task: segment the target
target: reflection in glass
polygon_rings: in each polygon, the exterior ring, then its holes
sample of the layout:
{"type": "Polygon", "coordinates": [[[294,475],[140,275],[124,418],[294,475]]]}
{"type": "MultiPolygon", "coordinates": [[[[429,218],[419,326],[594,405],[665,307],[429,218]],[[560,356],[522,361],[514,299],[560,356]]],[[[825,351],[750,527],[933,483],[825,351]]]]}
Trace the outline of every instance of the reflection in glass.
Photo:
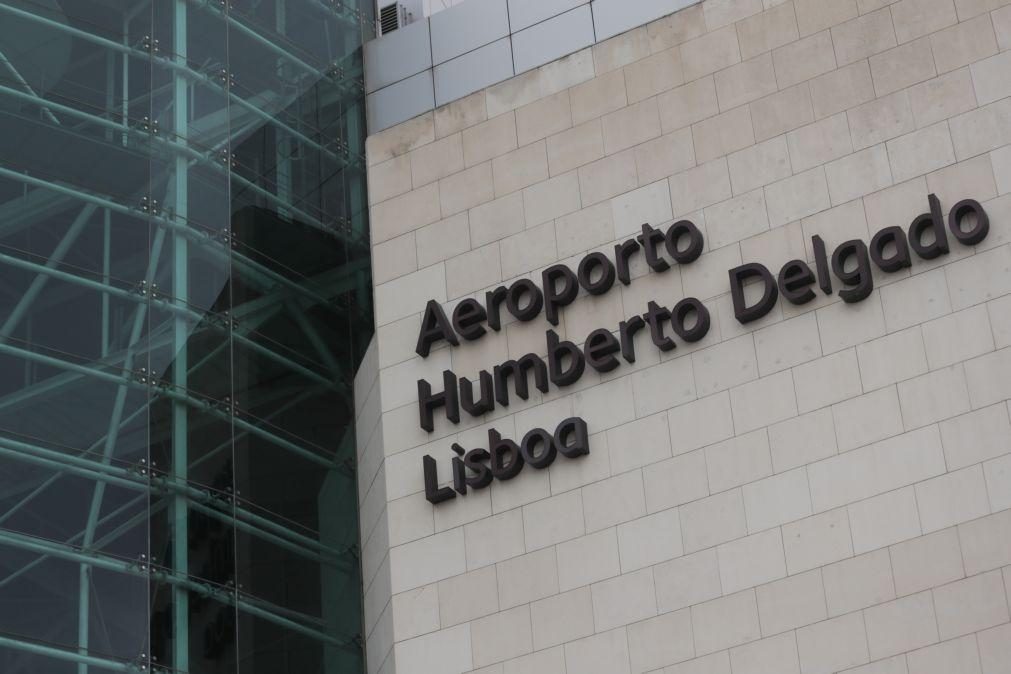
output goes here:
{"type": "Polygon", "coordinates": [[[371,26],[369,0],[0,0],[0,672],[7,674],[91,674],[156,671],[196,674],[342,674],[362,671],[361,599],[351,382],[372,330],[364,145],[364,99],[361,44],[371,26]]]}

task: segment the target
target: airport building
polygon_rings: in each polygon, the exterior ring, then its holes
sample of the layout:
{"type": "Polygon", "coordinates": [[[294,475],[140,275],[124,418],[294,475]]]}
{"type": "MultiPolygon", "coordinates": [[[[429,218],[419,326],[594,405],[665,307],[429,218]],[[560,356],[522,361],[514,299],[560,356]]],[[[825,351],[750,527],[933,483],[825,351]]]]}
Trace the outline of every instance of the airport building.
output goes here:
{"type": "Polygon", "coordinates": [[[1011,0],[0,0],[0,673],[33,674],[1011,674],[1011,0]]]}
{"type": "Polygon", "coordinates": [[[1006,0],[619,0],[570,1],[467,0],[366,44],[369,184],[376,337],[355,380],[368,671],[389,674],[1008,674],[1011,670],[1011,426],[1011,7],[1006,0]]]}

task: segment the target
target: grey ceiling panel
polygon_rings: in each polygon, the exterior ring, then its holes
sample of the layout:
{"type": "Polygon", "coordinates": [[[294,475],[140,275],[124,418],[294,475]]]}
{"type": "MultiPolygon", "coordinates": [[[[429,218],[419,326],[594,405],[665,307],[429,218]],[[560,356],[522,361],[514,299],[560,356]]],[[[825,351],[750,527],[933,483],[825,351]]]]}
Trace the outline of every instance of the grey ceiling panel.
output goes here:
{"type": "Polygon", "coordinates": [[[700,0],[594,0],[592,4],[597,41],[603,40],[672,13],[690,5],[697,4],[700,0]]]}
{"type": "Polygon", "coordinates": [[[439,64],[507,36],[510,33],[506,0],[468,0],[431,16],[430,21],[434,64],[439,64]]]}
{"type": "Polygon", "coordinates": [[[591,45],[594,43],[593,21],[589,5],[584,5],[575,9],[514,34],[512,38],[516,73],[524,72],[591,45]]]}
{"type": "Polygon", "coordinates": [[[432,67],[429,21],[425,19],[414,22],[364,45],[366,89],[368,93],[402,80],[432,67]]]}
{"type": "Polygon", "coordinates": [[[372,93],[367,96],[368,129],[370,134],[395,125],[430,110],[434,109],[434,90],[431,70],[426,70],[418,74],[372,93]]]}
{"type": "Polygon", "coordinates": [[[513,34],[540,22],[558,15],[581,5],[588,5],[590,0],[508,0],[510,26],[513,34]]]}
{"type": "Polygon", "coordinates": [[[513,61],[511,44],[509,38],[504,38],[435,67],[435,92],[436,106],[445,104],[513,76],[513,61]]]}

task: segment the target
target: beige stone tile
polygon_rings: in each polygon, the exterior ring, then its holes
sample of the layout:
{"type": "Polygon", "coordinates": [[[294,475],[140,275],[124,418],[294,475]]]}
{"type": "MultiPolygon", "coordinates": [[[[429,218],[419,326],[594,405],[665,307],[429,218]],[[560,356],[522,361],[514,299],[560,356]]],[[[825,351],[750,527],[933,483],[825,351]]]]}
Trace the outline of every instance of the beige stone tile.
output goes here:
{"type": "Polygon", "coordinates": [[[373,242],[376,243],[388,240],[440,219],[441,215],[438,185],[433,183],[375,205],[371,208],[371,231],[373,242]]]}
{"type": "Polygon", "coordinates": [[[749,146],[755,143],[755,136],[751,123],[750,109],[745,105],[692,125],[692,131],[695,147],[696,161],[703,163],[731,153],[749,146]]]}
{"type": "Polygon", "coordinates": [[[523,199],[526,224],[528,228],[576,211],[581,208],[579,183],[576,171],[569,172],[530,186],[523,190],[523,199]]]}
{"type": "Polygon", "coordinates": [[[641,26],[595,44],[592,48],[592,54],[595,72],[597,76],[607,73],[647,57],[651,53],[648,34],[645,26],[641,26]]]}
{"type": "Polygon", "coordinates": [[[583,166],[578,169],[581,199],[585,207],[608,199],[636,188],[638,184],[634,150],[630,149],[583,166]]]}
{"type": "Polygon", "coordinates": [[[729,110],[777,91],[776,77],[771,54],[767,53],[735,65],[716,73],[715,79],[720,110],[729,110]]]}
{"type": "Polygon", "coordinates": [[[620,567],[616,529],[610,528],[579,538],[559,544],[556,548],[558,557],[560,589],[564,592],[608,578],[618,576],[620,567]]]}
{"type": "Polygon", "coordinates": [[[848,111],[847,115],[855,149],[863,149],[911,132],[916,128],[908,91],[903,90],[867,103],[848,111]]]}
{"type": "Polygon", "coordinates": [[[526,104],[594,78],[594,69],[591,50],[587,48],[546,64],[537,69],[493,86],[487,89],[487,103],[489,117],[493,117],[526,104]]]}
{"type": "Polygon", "coordinates": [[[782,529],[788,572],[792,575],[851,557],[853,553],[848,520],[845,509],[839,509],[784,525],[782,529]]]}
{"type": "Polygon", "coordinates": [[[525,146],[494,159],[492,165],[496,198],[500,197],[548,178],[546,147],[545,141],[539,141],[530,145],[525,146]]]}
{"type": "Polygon", "coordinates": [[[729,651],[722,651],[707,656],[698,658],[664,668],[663,674],[731,674],[731,667],[729,651]]]}
{"type": "Polygon", "coordinates": [[[984,674],[1007,674],[1011,665],[1011,623],[979,633],[977,639],[980,660],[984,674]]]}
{"type": "Polygon", "coordinates": [[[599,582],[591,586],[594,610],[594,622],[597,630],[607,630],[643,620],[657,615],[656,597],[651,569],[644,569],[599,582]]]}
{"type": "MultiPolygon", "coordinates": [[[[985,154],[936,171],[927,175],[927,185],[930,192],[936,194],[942,203],[942,208],[949,208],[962,199],[962,195],[970,193],[980,196],[972,197],[984,203],[995,197],[997,193],[992,166],[985,154]]],[[[955,333],[950,333],[953,338],[955,333]]],[[[983,331],[989,333],[988,329],[983,331]]]]}
{"type": "Polygon", "coordinates": [[[884,144],[879,144],[827,164],[825,168],[832,205],[838,205],[888,187],[892,184],[892,177],[888,155],[884,144]]]}
{"type": "Polygon", "coordinates": [[[710,0],[703,5],[706,24],[710,31],[732,24],[740,20],[759,13],[763,11],[763,5],[762,0],[710,0]]]}
{"type": "Polygon", "coordinates": [[[935,620],[935,613],[930,592],[923,592],[870,608],[864,611],[869,647],[870,657],[876,660],[938,642],[938,632],[935,620]]]}
{"type": "Polygon", "coordinates": [[[1011,52],[1006,51],[996,56],[972,64],[971,69],[972,77],[979,104],[985,105],[1005,97],[1011,96],[1011,78],[1008,77],[1008,73],[1011,68],[1011,52]]]}
{"type": "Polygon", "coordinates": [[[369,192],[370,203],[375,204],[412,190],[411,167],[410,154],[404,154],[380,163],[371,165],[368,170],[369,192]]]}
{"type": "Polygon", "coordinates": [[[591,592],[589,587],[584,587],[531,603],[531,614],[533,630],[534,648],[539,650],[591,635],[594,631],[591,592]]]}
{"type": "Polygon", "coordinates": [[[982,630],[1008,622],[1009,618],[1006,590],[1003,591],[1003,579],[999,569],[990,572],[965,579],[937,588],[933,592],[940,637],[945,640],[982,630]]]}
{"type": "Polygon", "coordinates": [[[831,36],[829,30],[825,30],[774,50],[773,55],[777,78],[780,88],[786,88],[835,69],[837,67],[831,36]]]}
{"type": "Polygon", "coordinates": [[[669,179],[672,204],[676,213],[690,213],[732,197],[732,192],[728,168],[726,159],[718,159],[704,164],[674,176],[669,179]]]}
{"type": "Polygon", "coordinates": [[[461,213],[416,230],[417,256],[419,267],[424,267],[465,252],[470,249],[470,233],[468,213],[461,213]]]}
{"type": "Polygon", "coordinates": [[[517,138],[514,112],[511,111],[466,129],[462,133],[464,164],[469,167],[507,153],[517,147],[517,138]]]}
{"type": "Polygon", "coordinates": [[[857,16],[857,6],[855,0],[795,0],[797,19],[801,36],[807,36],[816,33],[853,18],[857,16]]]}
{"type": "MultiPolygon", "coordinates": [[[[495,568],[499,593],[501,610],[532,602],[558,593],[557,561],[554,548],[549,547],[498,563],[495,568]]],[[[562,508],[573,504],[562,502],[553,502],[550,498],[540,502],[546,508],[550,502],[562,508]]],[[[532,522],[527,516],[524,508],[525,526],[532,522]]]]}
{"type": "Polygon", "coordinates": [[[574,126],[626,106],[627,102],[624,71],[620,69],[602,75],[573,87],[569,92],[574,126]]]}
{"type": "Polygon", "coordinates": [[[442,626],[447,627],[462,623],[497,612],[499,608],[498,594],[496,582],[496,570],[493,565],[441,581],[437,586],[438,591],[436,595],[439,599],[439,613],[442,626]]]}
{"type": "Polygon", "coordinates": [[[647,24],[646,28],[651,51],[655,53],[677,46],[693,38],[703,35],[707,30],[704,14],[704,8],[700,5],[694,5],[647,24]]]}
{"type": "Polygon", "coordinates": [[[882,96],[934,77],[936,73],[929,38],[922,38],[870,57],[871,70],[877,95],[882,96]]]}
{"type": "Polygon", "coordinates": [[[488,287],[502,280],[500,253],[498,241],[479,248],[446,261],[446,279],[447,287],[452,289],[449,293],[451,299],[488,287]]]}
{"type": "Polygon", "coordinates": [[[868,61],[859,61],[813,79],[809,82],[815,119],[820,119],[857,106],[874,99],[874,90],[868,61]]]}
{"type": "Polygon", "coordinates": [[[974,109],[976,105],[976,96],[969,69],[962,68],[911,87],[908,91],[910,104],[917,128],[921,128],[974,109]]]}
{"type": "Polygon", "coordinates": [[[377,133],[368,136],[366,140],[366,154],[370,165],[376,164],[407,153],[416,148],[435,140],[434,119],[433,113],[426,113],[403,123],[377,133]]]}
{"type": "Polygon", "coordinates": [[[706,208],[705,215],[709,243],[712,248],[718,248],[747,238],[768,230],[769,225],[766,213],[764,194],[760,188],[706,208]]]}
{"type": "Polygon", "coordinates": [[[519,108],[515,111],[518,142],[520,147],[566,130],[572,126],[572,118],[569,99],[569,92],[567,90],[544,98],[519,108]]]}
{"type": "Polygon", "coordinates": [[[827,617],[825,598],[825,591],[823,587],[821,571],[816,570],[796,575],[758,587],[756,591],[761,626],[763,635],[777,634],[823,620],[827,617]]]}
{"type": "Polygon", "coordinates": [[[748,59],[799,39],[796,15],[793,2],[786,2],[737,23],[737,29],[742,58],[748,59]]]}
{"type": "MultiPolygon", "coordinates": [[[[935,33],[930,36],[936,67],[939,73],[945,73],[982,60],[997,53],[998,49],[989,14],[985,14],[935,33]]],[[[1008,64],[1004,63],[1005,72],[1008,64]]],[[[981,95],[981,99],[986,97],[981,95]]]]}
{"type": "Polygon", "coordinates": [[[1011,100],[1004,99],[950,119],[950,126],[956,157],[961,160],[998,148],[1011,142],[1011,100]]]}
{"type": "Polygon", "coordinates": [[[734,26],[726,26],[684,43],[680,47],[685,80],[690,82],[739,62],[741,59],[737,33],[734,26]]]}
{"type": "Polygon", "coordinates": [[[540,225],[531,227],[519,233],[504,239],[500,242],[500,249],[503,278],[513,278],[521,274],[552,263],[557,257],[554,227],[554,222],[547,222],[540,225]]]}
{"type": "Polygon", "coordinates": [[[694,148],[691,131],[686,128],[668,134],[642,144],[635,148],[635,158],[639,179],[644,184],[648,184],[676,174],[695,166],[694,148]]]}
{"type": "Polygon", "coordinates": [[[749,104],[751,110],[756,140],[760,142],[812,122],[814,117],[809,83],[803,83],[749,104]]]}
{"type": "Polygon", "coordinates": [[[908,668],[910,674],[942,674],[948,672],[961,672],[967,674],[980,674],[980,656],[975,637],[970,636],[959,639],[952,640],[917,650],[906,655],[908,668]]]}
{"type": "Polygon", "coordinates": [[[483,90],[478,92],[444,105],[435,109],[434,114],[435,138],[442,138],[476,125],[487,120],[486,94],[483,90]]]}
{"type": "Polygon", "coordinates": [[[712,548],[659,564],[654,567],[654,577],[660,613],[665,613],[700,603],[721,595],[720,582],[716,549],[712,548]]]}
{"type": "Polygon", "coordinates": [[[921,177],[892,187],[865,198],[864,202],[867,226],[871,232],[899,223],[911,222],[918,214],[929,210],[926,195],[928,194],[925,179],[921,177]]]}
{"type": "Polygon", "coordinates": [[[657,99],[661,121],[661,126],[664,133],[679,129],[717,114],[719,109],[714,77],[706,77],[677,88],[659,95],[657,99]]]}
{"type": "Polygon", "coordinates": [[[678,612],[667,614],[629,626],[627,630],[630,655],[631,673],[638,674],[649,671],[659,671],[659,667],[671,662],[679,662],[693,657],[694,649],[691,634],[690,612],[686,609],[678,612]]]}
{"type": "Polygon", "coordinates": [[[960,21],[964,21],[980,14],[1003,7],[1009,4],[1008,0],[955,0],[956,8],[958,15],[960,21]]]}
{"type": "Polygon", "coordinates": [[[463,169],[463,148],[460,134],[453,135],[430,143],[411,151],[411,170],[413,187],[417,188],[463,169]]]}
{"type": "Polygon", "coordinates": [[[789,132],[787,137],[792,169],[798,173],[847,155],[853,150],[846,115],[840,113],[833,116],[789,132]]]}
{"type": "Polygon", "coordinates": [[[754,589],[745,591],[691,607],[692,623],[696,655],[706,654],[759,639],[761,635],[754,589]]]}
{"type": "Polygon", "coordinates": [[[858,10],[861,15],[880,9],[896,2],[898,0],[857,0],[858,10]]]}
{"type": "Polygon", "coordinates": [[[893,545],[888,549],[895,581],[895,590],[899,596],[904,596],[946,584],[965,577],[958,535],[955,527],[893,545]]]}
{"type": "Polygon", "coordinates": [[[492,178],[492,162],[485,162],[439,180],[439,189],[443,215],[448,216],[460,212],[494,199],[494,186],[492,178]]]}
{"type": "Polygon", "coordinates": [[[475,620],[471,624],[471,637],[475,667],[480,667],[497,662],[529,653],[533,651],[530,612],[529,606],[524,605],[475,620]]]}
{"type": "Polygon", "coordinates": [[[602,118],[602,122],[605,153],[611,155],[649,140],[660,136],[660,122],[656,98],[649,98],[641,102],[634,104],[606,115],[602,118]]]}
{"type": "MultiPolygon", "coordinates": [[[[1007,6],[996,10],[991,15],[998,44],[1001,50],[1006,50],[1011,49],[1011,6],[1007,6]]],[[[1002,2],[1005,0],[998,0],[1002,2]]]]}
{"type": "Polygon", "coordinates": [[[630,674],[627,635],[625,628],[608,631],[577,641],[565,644],[565,657],[567,669],[588,674],[630,674]]]}
{"type": "Polygon", "coordinates": [[[626,573],[647,567],[679,557],[683,554],[679,514],[677,508],[671,508],[618,526],[619,549],[622,571],[626,573]]]}
{"type": "Polygon", "coordinates": [[[887,149],[895,182],[903,182],[912,178],[954,163],[955,157],[951,135],[946,122],[941,122],[887,142],[887,149]]]}
{"type": "Polygon", "coordinates": [[[732,154],[728,157],[730,176],[734,194],[742,194],[791,175],[791,165],[786,137],[779,136],[732,154]]]}
{"type": "Polygon", "coordinates": [[[628,102],[631,104],[648,98],[681,85],[684,81],[682,69],[680,49],[672,48],[628,65],[624,67],[628,102]]]}
{"type": "Polygon", "coordinates": [[[417,270],[418,266],[414,232],[410,232],[404,235],[376,245],[373,249],[373,282],[377,285],[417,270]]]}
{"type": "Polygon", "coordinates": [[[848,510],[855,554],[860,554],[873,550],[880,549],[890,544],[920,536],[921,530],[918,515],[916,494],[911,486],[860,501],[848,506],[848,510]]]}
{"type": "Polygon", "coordinates": [[[830,207],[830,198],[823,168],[815,168],[765,187],[766,201],[771,227],[777,227],[813,214],[830,207]]]}
{"type": "Polygon", "coordinates": [[[599,118],[591,120],[573,128],[551,136],[547,140],[547,147],[549,171],[550,175],[555,176],[604,157],[603,138],[601,122],[599,118]]]}
{"type": "Polygon", "coordinates": [[[860,17],[834,27],[831,31],[837,59],[840,65],[850,64],[895,47],[897,43],[890,13],[887,8],[860,17]]]}
{"type": "Polygon", "coordinates": [[[958,21],[953,0],[900,0],[890,7],[896,31],[896,35],[900,44],[925,36],[957,23],[958,21]]]}
{"type": "Polygon", "coordinates": [[[612,240],[614,236],[611,205],[607,202],[603,202],[596,205],[565,216],[560,217],[555,221],[558,252],[560,257],[566,257],[592,249],[612,240]]]}
{"type": "Polygon", "coordinates": [[[523,230],[526,224],[524,214],[522,193],[516,192],[507,196],[477,207],[469,211],[470,238],[473,246],[482,246],[523,230]]]}
{"type": "Polygon", "coordinates": [[[863,618],[859,613],[852,613],[809,626],[797,630],[797,644],[802,669],[806,672],[835,672],[868,662],[869,658],[866,633],[863,618]]]}
{"type": "Polygon", "coordinates": [[[828,615],[835,616],[840,615],[892,600],[896,593],[888,550],[879,550],[826,566],[821,570],[824,581],[828,615]]]}

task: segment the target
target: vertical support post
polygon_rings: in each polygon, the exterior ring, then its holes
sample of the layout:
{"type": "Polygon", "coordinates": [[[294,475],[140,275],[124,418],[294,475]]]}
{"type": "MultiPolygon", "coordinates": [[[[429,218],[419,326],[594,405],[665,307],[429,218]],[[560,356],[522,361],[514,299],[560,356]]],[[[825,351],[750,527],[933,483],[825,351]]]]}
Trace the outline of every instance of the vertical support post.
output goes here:
{"type": "MultiPolygon", "coordinates": [[[[103,228],[102,283],[107,286],[110,284],[111,270],[111,211],[107,208],[104,209],[103,228]]],[[[109,345],[110,297],[108,292],[102,294],[101,329],[101,358],[107,357],[109,352],[109,345]]]]}
{"type": "MultiPolygon", "coordinates": [[[[189,671],[189,598],[187,590],[179,584],[173,587],[173,667],[178,671],[189,671]]],[[[188,509],[185,496],[178,489],[172,501],[172,570],[179,577],[189,577],[188,551],[188,509]]],[[[183,402],[177,399],[172,402],[172,480],[180,485],[188,481],[188,408],[183,402]]],[[[188,388],[188,325],[182,313],[177,313],[173,319],[174,355],[172,381],[177,390],[184,391],[188,388]]],[[[188,240],[178,231],[173,236],[173,260],[172,293],[175,302],[181,306],[188,304],[188,240]]],[[[173,131],[178,142],[188,144],[189,89],[186,81],[175,68],[173,74],[173,131]]],[[[179,153],[174,160],[174,194],[173,215],[183,226],[188,226],[188,163],[179,153]]],[[[173,0],[174,13],[173,46],[172,52],[177,63],[185,67],[187,56],[187,0],[173,0]]]]}
{"type": "MultiPolygon", "coordinates": [[[[293,189],[292,180],[292,154],[295,141],[288,132],[275,127],[277,138],[275,150],[276,154],[276,189],[278,198],[281,204],[293,203],[292,194],[293,189]]],[[[286,8],[284,0],[275,0],[275,18],[276,30],[279,35],[286,35],[286,8]]],[[[279,81],[284,82],[288,80],[284,59],[279,57],[276,62],[276,68],[279,81]]],[[[278,215],[284,218],[290,217],[291,213],[289,209],[279,204],[278,215]]]]}

